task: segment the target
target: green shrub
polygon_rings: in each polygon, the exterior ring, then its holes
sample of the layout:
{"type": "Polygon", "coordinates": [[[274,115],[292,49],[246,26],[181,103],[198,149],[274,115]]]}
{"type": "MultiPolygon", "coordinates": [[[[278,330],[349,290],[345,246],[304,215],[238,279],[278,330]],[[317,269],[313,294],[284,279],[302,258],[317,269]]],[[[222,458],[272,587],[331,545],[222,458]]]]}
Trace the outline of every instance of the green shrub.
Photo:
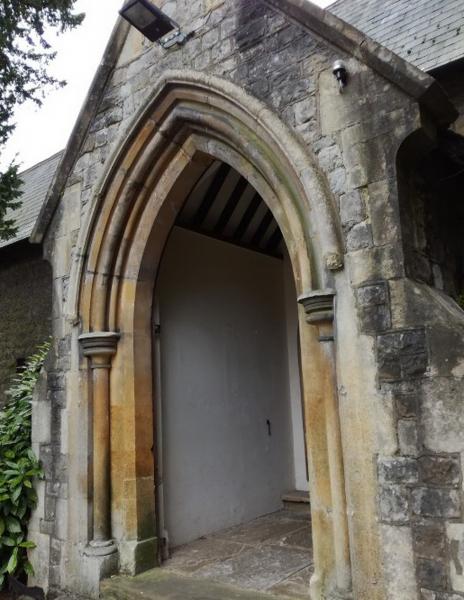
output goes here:
{"type": "Polygon", "coordinates": [[[18,576],[33,574],[33,569],[27,557],[27,549],[35,547],[33,543],[27,540],[27,528],[32,509],[36,507],[37,497],[34,487],[34,478],[43,476],[40,465],[31,448],[31,403],[33,391],[50,344],[45,342],[33,356],[29,358],[21,372],[16,376],[7,392],[8,400],[4,408],[0,410],[0,590],[4,584],[7,574],[18,576]]]}

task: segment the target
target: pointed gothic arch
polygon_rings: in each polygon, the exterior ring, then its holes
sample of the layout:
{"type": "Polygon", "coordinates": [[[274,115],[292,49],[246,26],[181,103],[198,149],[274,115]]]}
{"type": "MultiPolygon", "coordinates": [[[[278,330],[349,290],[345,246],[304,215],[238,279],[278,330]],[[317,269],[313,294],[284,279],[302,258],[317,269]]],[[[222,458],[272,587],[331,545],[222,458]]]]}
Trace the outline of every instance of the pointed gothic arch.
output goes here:
{"type": "Polygon", "coordinates": [[[80,243],[80,257],[72,280],[79,282],[69,312],[80,320],[83,354],[91,359],[88,371],[82,358],[83,389],[88,389],[92,402],[93,427],[92,462],[89,474],[91,506],[88,529],[90,543],[86,553],[101,560],[119,550],[121,569],[134,573],[153,565],[156,542],[153,484],[154,471],[152,406],[153,400],[151,306],[158,265],[171,228],[192,187],[214,160],[224,161],[247,179],[268,205],[281,230],[291,259],[296,287],[301,302],[300,325],[305,414],[308,436],[306,441],[310,464],[315,572],[312,584],[315,599],[330,589],[348,592],[351,584],[343,468],[331,346],[333,310],[332,271],[342,267],[342,250],[332,197],[315,160],[275,115],[234,85],[213,77],[193,73],[174,72],[165,74],[145,108],[139,113],[123,144],[114,155],[102,181],[80,243]]]}

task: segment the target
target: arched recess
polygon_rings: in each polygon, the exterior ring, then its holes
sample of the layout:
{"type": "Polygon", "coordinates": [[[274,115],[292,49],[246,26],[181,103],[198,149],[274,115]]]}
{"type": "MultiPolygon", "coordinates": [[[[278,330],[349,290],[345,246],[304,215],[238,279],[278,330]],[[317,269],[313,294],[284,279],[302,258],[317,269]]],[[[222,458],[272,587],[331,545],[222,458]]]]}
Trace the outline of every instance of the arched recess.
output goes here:
{"type": "Polygon", "coordinates": [[[461,199],[464,180],[464,137],[450,130],[439,131],[434,138],[429,137],[427,130],[419,129],[405,139],[398,150],[396,160],[404,257],[407,276],[412,279],[440,289],[462,304],[462,298],[464,291],[464,251],[462,243],[462,225],[464,221],[464,210],[461,199]]]}
{"type": "Polygon", "coordinates": [[[331,197],[313,160],[275,115],[234,85],[209,76],[174,72],[165,74],[148,105],[140,112],[125,142],[114,157],[98,192],[88,228],[81,241],[83,259],[76,268],[80,284],[75,297],[76,313],[82,325],[81,346],[91,365],[90,387],[93,391],[93,526],[89,527],[90,549],[100,556],[115,550],[109,539],[116,539],[122,568],[133,573],[153,564],[155,549],[153,476],[154,470],[153,410],[151,310],[154,284],[163,248],[178,213],[192,188],[214,159],[226,162],[250,182],[268,205],[280,227],[290,255],[297,290],[302,299],[300,321],[308,455],[311,468],[312,521],[316,571],[312,581],[314,599],[331,589],[348,592],[351,587],[342,454],[334,384],[333,357],[325,342],[331,339],[333,300],[330,271],[342,267],[342,252],[331,197]]]}

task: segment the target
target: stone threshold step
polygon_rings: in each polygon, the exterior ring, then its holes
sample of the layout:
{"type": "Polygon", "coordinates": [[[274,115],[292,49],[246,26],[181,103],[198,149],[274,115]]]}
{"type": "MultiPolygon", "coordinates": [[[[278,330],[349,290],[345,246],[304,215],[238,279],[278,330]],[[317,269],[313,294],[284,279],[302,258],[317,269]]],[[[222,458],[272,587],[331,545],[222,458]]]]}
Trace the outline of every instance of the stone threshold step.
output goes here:
{"type": "Polygon", "coordinates": [[[239,589],[235,587],[214,582],[210,580],[181,575],[158,568],[134,577],[115,576],[102,582],[100,596],[102,600],[230,600],[289,600],[296,599],[283,595],[275,595],[256,591],[239,589]]]}
{"type": "Polygon", "coordinates": [[[309,492],[303,491],[293,490],[295,491],[288,491],[282,495],[282,501],[285,503],[299,503],[310,504],[310,499],[309,492]]]}

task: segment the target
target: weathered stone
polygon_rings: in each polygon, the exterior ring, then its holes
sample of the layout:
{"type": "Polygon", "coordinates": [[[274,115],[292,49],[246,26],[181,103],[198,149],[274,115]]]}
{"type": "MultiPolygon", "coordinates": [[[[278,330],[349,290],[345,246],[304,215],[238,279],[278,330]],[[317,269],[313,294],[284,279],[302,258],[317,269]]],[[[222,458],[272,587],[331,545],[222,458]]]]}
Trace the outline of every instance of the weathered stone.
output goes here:
{"type": "Polygon", "coordinates": [[[392,458],[383,458],[379,459],[378,463],[379,481],[382,483],[401,483],[412,484],[418,482],[418,468],[417,461],[413,459],[400,457],[394,457],[392,458]]]}
{"type": "Polygon", "coordinates": [[[339,167],[330,171],[328,176],[330,184],[332,190],[335,195],[341,195],[346,191],[345,187],[346,181],[346,171],[343,167],[339,167]]]}
{"type": "Polygon", "coordinates": [[[62,542],[56,539],[51,540],[50,549],[50,560],[53,565],[59,565],[61,560],[62,546],[62,542]]]}
{"type": "Polygon", "coordinates": [[[65,379],[63,374],[61,373],[47,372],[47,380],[49,389],[52,391],[64,390],[65,386],[65,379]]]}
{"type": "Polygon", "coordinates": [[[423,590],[422,593],[423,600],[462,600],[464,597],[463,595],[459,594],[443,592],[437,592],[429,590],[423,590]]]}
{"type": "Polygon", "coordinates": [[[65,408],[67,399],[66,396],[66,392],[64,388],[60,389],[54,389],[50,387],[47,393],[47,399],[50,403],[54,410],[65,408]]]}
{"type": "Polygon", "coordinates": [[[357,289],[357,297],[359,308],[359,312],[362,325],[364,331],[371,331],[380,332],[391,328],[391,320],[388,295],[388,288],[385,282],[378,282],[380,283],[364,286],[357,289]]]}
{"type": "Polygon", "coordinates": [[[418,353],[426,352],[426,342],[425,331],[422,329],[415,330],[410,330],[402,332],[398,335],[398,345],[401,351],[408,354],[411,353],[415,354],[418,353]]]}
{"type": "Polygon", "coordinates": [[[58,482],[53,481],[49,482],[46,482],[46,495],[59,497],[60,492],[60,488],[61,484],[58,482]]]}
{"type": "Polygon", "coordinates": [[[239,49],[243,52],[245,50],[250,46],[257,44],[264,35],[266,31],[266,23],[264,20],[257,19],[246,22],[243,22],[238,30],[236,28],[236,38],[239,49]]]}
{"type": "Polygon", "coordinates": [[[447,523],[446,528],[448,537],[449,551],[449,561],[452,589],[459,592],[464,593],[464,523],[447,523]]]}
{"type": "Polygon", "coordinates": [[[222,40],[211,49],[211,55],[212,61],[216,62],[221,61],[231,55],[233,51],[232,44],[230,40],[222,40]]]}
{"type": "Polygon", "coordinates": [[[366,219],[366,210],[364,200],[359,190],[355,190],[345,194],[340,197],[340,215],[342,226],[347,229],[351,229],[350,228],[366,219]]]}
{"type": "Polygon", "coordinates": [[[386,590],[386,597],[398,600],[410,600],[416,593],[417,585],[413,551],[411,531],[409,527],[405,526],[398,526],[382,524],[380,529],[382,536],[383,559],[386,570],[389,574],[388,581],[388,586],[386,590]]]}
{"type": "Polygon", "coordinates": [[[354,286],[359,286],[368,282],[386,278],[394,278],[403,276],[403,270],[401,266],[401,249],[396,245],[387,245],[383,247],[377,247],[361,250],[355,253],[348,254],[346,258],[347,265],[349,265],[350,280],[354,286]]]}
{"type": "Polygon", "coordinates": [[[419,452],[419,444],[417,426],[417,421],[414,419],[400,419],[398,422],[398,440],[401,454],[408,456],[416,456],[419,452]]]}
{"type": "Polygon", "coordinates": [[[45,499],[45,509],[44,513],[45,517],[45,520],[48,521],[54,522],[56,515],[56,509],[57,501],[56,497],[52,496],[46,496],[45,499]]]}
{"type": "Polygon", "coordinates": [[[460,410],[460,395],[461,383],[451,378],[437,378],[425,388],[422,403],[422,407],[424,430],[424,445],[433,452],[444,453],[464,452],[464,412],[460,410]]]}
{"type": "Polygon", "coordinates": [[[395,395],[396,408],[400,417],[416,417],[418,414],[418,400],[416,394],[405,394],[399,393],[395,395]]]}
{"type": "Polygon", "coordinates": [[[380,305],[388,303],[388,290],[387,286],[385,282],[381,282],[376,284],[368,285],[358,288],[357,293],[357,297],[359,304],[363,307],[375,305],[380,305]]]}
{"type": "Polygon", "coordinates": [[[446,537],[444,525],[433,521],[422,524],[416,523],[413,527],[413,531],[414,549],[418,556],[430,559],[442,559],[446,554],[446,537]]]}
{"type": "Polygon", "coordinates": [[[426,349],[426,345],[425,332],[421,329],[417,329],[379,335],[377,339],[378,343],[378,355],[380,364],[385,366],[382,370],[382,377],[389,379],[414,377],[422,375],[426,370],[428,363],[428,355],[426,349]]]}
{"type": "Polygon", "coordinates": [[[434,488],[428,488],[422,487],[412,491],[412,509],[414,514],[419,516],[437,518],[459,518],[461,515],[461,496],[460,492],[453,490],[434,488]]]}
{"type": "Polygon", "coordinates": [[[459,484],[461,480],[461,469],[459,457],[454,456],[449,457],[431,456],[424,456],[419,459],[419,470],[421,479],[424,483],[442,486],[455,486],[459,484]]]}
{"type": "Polygon", "coordinates": [[[315,102],[313,98],[309,98],[293,104],[293,108],[295,117],[296,126],[307,122],[314,117],[315,113],[315,102]]]}
{"type": "Polygon", "coordinates": [[[54,517],[53,520],[41,519],[40,522],[40,533],[45,535],[52,536],[53,536],[54,532],[55,522],[54,517]]]}
{"type": "Polygon", "coordinates": [[[418,578],[420,585],[437,590],[444,590],[447,586],[447,570],[445,564],[442,562],[433,560],[419,559],[417,565],[418,578]]]}
{"type": "Polygon", "coordinates": [[[414,354],[401,356],[400,361],[401,369],[403,377],[414,377],[419,376],[424,374],[427,368],[428,364],[428,355],[425,353],[421,353],[419,354],[414,354]]]}
{"type": "Polygon", "coordinates": [[[388,487],[384,486],[381,487],[379,492],[380,510],[380,517],[383,522],[394,524],[406,524],[409,520],[409,490],[403,486],[389,485],[388,487]]]}
{"type": "Polygon", "coordinates": [[[399,220],[397,210],[397,201],[395,197],[397,193],[397,187],[395,179],[393,179],[374,182],[368,185],[369,207],[372,222],[374,245],[382,245],[397,241],[399,234],[399,220]]]}
{"type": "Polygon", "coordinates": [[[53,449],[51,444],[47,443],[42,443],[40,446],[40,453],[39,457],[44,474],[46,480],[51,480],[52,478],[54,466],[53,461],[53,449]]]}
{"type": "Polygon", "coordinates": [[[322,148],[318,154],[318,158],[320,166],[327,172],[329,172],[337,168],[342,167],[343,163],[339,148],[335,145],[322,148]]]}
{"type": "Polygon", "coordinates": [[[396,380],[401,378],[401,369],[398,357],[394,355],[388,354],[380,354],[378,358],[378,362],[379,376],[381,380],[396,380]]]}
{"type": "Polygon", "coordinates": [[[210,48],[216,44],[218,42],[219,38],[219,29],[215,28],[209,31],[203,35],[202,40],[202,44],[203,48],[210,48]]]}
{"type": "Polygon", "coordinates": [[[355,225],[348,231],[346,235],[347,245],[347,250],[352,251],[370,247],[373,243],[371,225],[364,223],[359,224],[355,225]]]}
{"type": "Polygon", "coordinates": [[[390,310],[388,305],[377,305],[375,306],[369,306],[360,310],[360,317],[363,331],[381,332],[387,330],[391,327],[391,319],[390,310]]]}

